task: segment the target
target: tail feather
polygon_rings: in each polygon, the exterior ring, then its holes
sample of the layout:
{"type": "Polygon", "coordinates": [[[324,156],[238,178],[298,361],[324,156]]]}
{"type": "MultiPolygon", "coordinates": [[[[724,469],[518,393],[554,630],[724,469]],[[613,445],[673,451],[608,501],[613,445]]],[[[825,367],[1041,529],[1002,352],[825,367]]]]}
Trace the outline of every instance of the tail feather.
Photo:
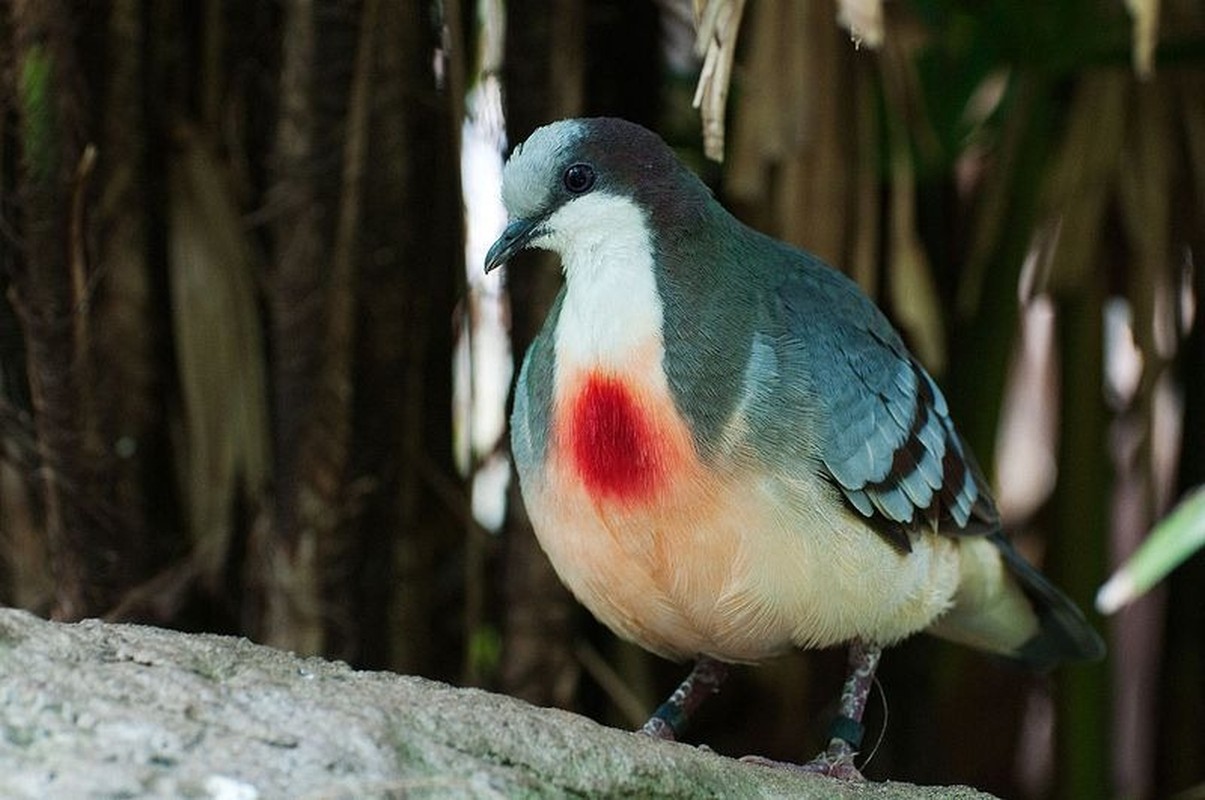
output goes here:
{"type": "Polygon", "coordinates": [[[1007,566],[1030,601],[1039,621],[1039,631],[1011,655],[1033,668],[1043,670],[1048,669],[1063,661],[1093,661],[1101,659],[1105,654],[1105,644],[1079,608],[1064,594],[1023,558],[1001,533],[990,537],[1001,553],[1007,566]]]}
{"type": "Polygon", "coordinates": [[[981,537],[968,537],[960,540],[961,580],[951,608],[927,630],[934,635],[1018,661],[1033,669],[1046,670],[1063,661],[1092,661],[1104,656],[1104,643],[1075,604],[1022,557],[1000,532],[981,537]]]}

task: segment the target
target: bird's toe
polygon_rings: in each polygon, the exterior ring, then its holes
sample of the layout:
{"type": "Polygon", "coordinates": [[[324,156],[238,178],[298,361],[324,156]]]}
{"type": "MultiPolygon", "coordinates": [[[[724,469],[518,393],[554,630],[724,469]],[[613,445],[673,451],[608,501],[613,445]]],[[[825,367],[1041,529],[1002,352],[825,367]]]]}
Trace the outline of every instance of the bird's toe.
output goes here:
{"type": "Polygon", "coordinates": [[[650,737],[651,738],[669,741],[676,741],[677,737],[674,730],[671,725],[662,718],[654,716],[647,721],[643,726],[635,731],[638,734],[650,737]]]}
{"type": "Polygon", "coordinates": [[[864,777],[854,764],[855,751],[843,740],[834,740],[826,750],[810,761],[803,764],[777,761],[760,756],[743,756],[740,761],[772,768],[822,775],[843,780],[856,781],[866,781],[864,777]]]}

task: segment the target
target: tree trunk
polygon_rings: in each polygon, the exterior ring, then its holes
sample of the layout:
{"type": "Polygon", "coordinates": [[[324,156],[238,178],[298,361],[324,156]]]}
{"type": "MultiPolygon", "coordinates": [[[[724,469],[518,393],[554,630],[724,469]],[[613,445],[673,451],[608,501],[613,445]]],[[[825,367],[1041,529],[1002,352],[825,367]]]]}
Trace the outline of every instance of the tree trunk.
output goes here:
{"type": "MultiPolygon", "coordinates": [[[[1078,292],[1062,297],[1059,306],[1059,335],[1062,372],[1058,487],[1054,496],[1057,545],[1052,547],[1046,567],[1052,579],[1084,608],[1105,576],[1105,555],[1100,545],[1108,531],[1109,463],[1107,452],[1107,416],[1103,394],[1103,285],[1087,280],[1078,292]]],[[[1110,781],[1108,750],[1109,703],[1108,674],[1105,663],[1066,667],[1057,674],[1056,760],[1062,797],[1102,797],[1109,794],[1110,781]]]]}
{"type": "Polygon", "coordinates": [[[56,582],[56,616],[69,619],[102,613],[117,601],[126,556],[136,557],[95,496],[98,457],[89,392],[91,383],[86,294],[89,278],[85,234],[88,187],[96,152],[88,147],[84,113],[87,99],[78,68],[73,29],[77,7],[57,0],[14,0],[10,7],[17,89],[21,162],[19,197],[25,241],[24,260],[12,279],[10,299],[22,321],[27,349],[27,368],[41,463],[46,531],[56,582]]]}
{"type": "MultiPolygon", "coordinates": [[[[571,706],[576,695],[579,669],[573,655],[576,604],[560,582],[534,536],[517,491],[512,491],[505,535],[505,601],[500,682],[501,690],[540,705],[571,706]]],[[[512,146],[524,140],[534,128],[551,120],[581,114],[584,85],[585,5],[579,0],[558,0],[555,14],[538,13],[542,3],[507,2],[504,86],[524,88],[505,93],[508,136],[512,146]]],[[[560,276],[548,255],[521,254],[505,271],[511,300],[513,350],[520,359],[538,331],[560,285],[560,276]]]]}
{"type": "Polygon", "coordinates": [[[387,186],[379,175],[374,186],[397,204],[381,206],[374,230],[374,278],[395,291],[366,291],[367,319],[365,347],[378,354],[365,378],[366,399],[400,413],[395,419],[363,419],[365,453],[394,466],[385,474],[393,479],[375,499],[377,511],[390,521],[394,578],[384,605],[389,633],[389,662],[395,669],[456,677],[468,633],[461,628],[465,587],[460,582],[469,524],[467,493],[453,461],[451,424],[452,390],[453,314],[464,289],[463,208],[460,183],[459,150],[461,116],[462,30],[439,19],[433,27],[427,4],[410,0],[393,6],[387,16],[390,43],[388,77],[396,102],[381,119],[381,142],[392,166],[387,186]],[[371,430],[389,421],[391,428],[385,441],[370,442],[371,430]],[[431,53],[444,58],[442,85],[433,67],[431,53]],[[371,380],[376,372],[386,380],[371,380]]]}
{"type": "Polygon", "coordinates": [[[262,640],[305,653],[323,652],[327,639],[324,581],[336,565],[325,561],[337,539],[344,513],[350,398],[348,379],[355,256],[349,237],[358,214],[362,125],[343,124],[357,63],[356,42],[370,42],[375,31],[362,26],[358,5],[331,0],[293,0],[285,5],[279,112],[269,201],[276,213],[272,226],[274,253],[268,292],[271,337],[275,462],[275,513],[271,525],[255,535],[252,571],[264,580],[255,630],[262,640]]]}

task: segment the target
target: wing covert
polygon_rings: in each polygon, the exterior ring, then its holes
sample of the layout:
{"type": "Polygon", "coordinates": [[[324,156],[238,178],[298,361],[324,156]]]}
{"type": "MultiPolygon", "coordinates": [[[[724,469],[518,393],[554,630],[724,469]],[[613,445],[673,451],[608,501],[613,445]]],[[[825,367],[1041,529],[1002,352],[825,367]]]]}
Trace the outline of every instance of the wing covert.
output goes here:
{"type": "Polygon", "coordinates": [[[820,462],[851,506],[872,522],[880,533],[903,550],[911,549],[906,531],[926,527],[947,534],[981,534],[999,530],[999,518],[981,472],[955,430],[944,395],[920,364],[913,358],[882,313],[848,279],[827,267],[813,265],[785,282],[779,294],[789,337],[799,343],[796,351],[809,362],[805,367],[818,408],[814,418],[820,462]]]}

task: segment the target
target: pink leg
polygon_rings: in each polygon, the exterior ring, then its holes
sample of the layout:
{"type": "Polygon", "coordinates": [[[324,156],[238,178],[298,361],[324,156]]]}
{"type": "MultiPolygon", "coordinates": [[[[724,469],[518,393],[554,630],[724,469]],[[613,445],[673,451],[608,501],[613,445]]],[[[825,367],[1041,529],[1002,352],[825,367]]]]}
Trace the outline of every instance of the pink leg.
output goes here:
{"type": "Polygon", "coordinates": [[[861,744],[864,731],[861,720],[881,653],[880,648],[855,640],[849,647],[849,672],[842,690],[838,716],[829,727],[830,741],[825,751],[809,762],[801,765],[778,762],[756,756],[747,756],[742,760],[767,766],[797,770],[850,780],[865,780],[854,764],[854,758],[861,744]]]}
{"type": "Polygon", "coordinates": [[[676,741],[687,726],[690,717],[706,698],[716,693],[728,674],[729,666],[724,663],[703,655],[695,664],[691,672],[668,699],[660,706],[638,732],[655,738],[676,741]]]}

